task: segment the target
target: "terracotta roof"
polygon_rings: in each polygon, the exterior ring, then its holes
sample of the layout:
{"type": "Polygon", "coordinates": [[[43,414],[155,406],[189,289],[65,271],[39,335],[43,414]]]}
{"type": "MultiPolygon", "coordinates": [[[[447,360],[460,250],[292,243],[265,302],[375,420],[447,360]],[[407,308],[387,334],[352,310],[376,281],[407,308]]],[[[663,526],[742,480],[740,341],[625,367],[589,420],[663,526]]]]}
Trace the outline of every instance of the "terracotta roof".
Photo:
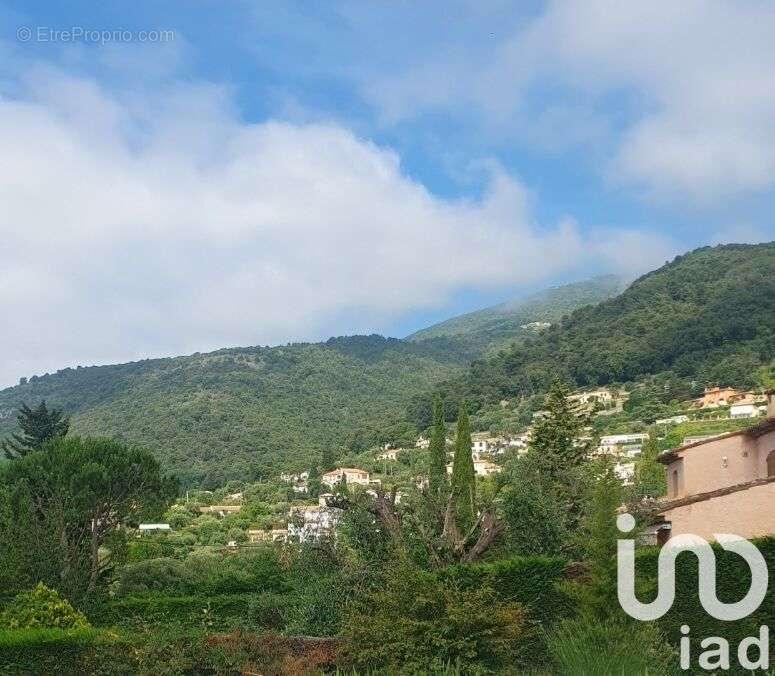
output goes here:
{"type": "Polygon", "coordinates": [[[340,468],[337,468],[324,473],[324,475],[328,475],[337,474],[344,472],[357,473],[364,474],[368,474],[368,472],[364,470],[357,468],[351,468],[344,467],[340,468]]]}
{"type": "Polygon", "coordinates": [[[773,476],[717,489],[665,502],[660,506],[659,513],[662,514],[675,508],[688,505],[731,494],[754,487],[764,485],[775,482],[775,476],[773,476]]]}

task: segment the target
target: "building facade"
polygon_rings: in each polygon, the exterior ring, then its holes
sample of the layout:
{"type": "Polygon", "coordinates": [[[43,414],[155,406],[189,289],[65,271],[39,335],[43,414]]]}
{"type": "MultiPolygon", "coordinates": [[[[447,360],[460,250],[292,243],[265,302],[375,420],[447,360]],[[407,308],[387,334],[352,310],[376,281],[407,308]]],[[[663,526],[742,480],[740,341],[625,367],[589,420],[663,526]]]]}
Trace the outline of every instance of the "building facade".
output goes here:
{"type": "Polygon", "coordinates": [[[668,494],[661,508],[662,529],[659,534],[661,541],[678,534],[692,533],[713,541],[716,533],[727,533],[749,538],[762,536],[775,533],[775,389],[767,392],[768,406],[765,419],[757,425],[687,444],[663,453],[659,459],[666,467],[668,494]]]}

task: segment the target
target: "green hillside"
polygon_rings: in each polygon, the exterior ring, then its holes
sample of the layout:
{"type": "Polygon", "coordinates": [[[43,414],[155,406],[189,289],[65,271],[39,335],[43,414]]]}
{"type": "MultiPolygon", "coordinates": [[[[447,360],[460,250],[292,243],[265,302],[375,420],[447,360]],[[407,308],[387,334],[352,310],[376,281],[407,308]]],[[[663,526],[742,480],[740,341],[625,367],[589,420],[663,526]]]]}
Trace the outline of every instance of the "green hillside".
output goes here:
{"type": "Polygon", "coordinates": [[[624,293],[594,306],[581,308],[540,335],[493,356],[474,362],[465,376],[447,383],[441,388],[452,398],[467,396],[479,407],[497,404],[502,399],[544,392],[551,377],[558,375],[579,386],[635,381],[647,375],[671,372],[682,378],[735,385],[752,385],[756,374],[775,357],[775,243],[755,245],[726,245],[695,250],[636,280],[624,293]]]}
{"type": "Polygon", "coordinates": [[[325,448],[360,450],[363,446],[384,440],[413,438],[414,429],[396,423],[408,397],[437,381],[460,372],[465,357],[448,341],[440,340],[417,344],[372,335],[330,339],[325,343],[221,350],[213,353],[116,365],[61,370],[0,392],[0,433],[10,432],[15,422],[12,412],[22,401],[36,402],[42,399],[73,414],[73,432],[113,435],[145,445],[156,452],[166,466],[185,481],[214,486],[230,479],[253,479],[288,467],[307,468],[325,448]]]}
{"type": "Polygon", "coordinates": [[[513,341],[535,336],[538,329],[524,326],[534,322],[555,322],[576,309],[614,297],[626,288],[626,281],[619,276],[608,275],[552,288],[521,298],[514,299],[498,305],[455,317],[416,332],[406,338],[414,342],[445,336],[455,338],[475,353],[479,354],[506,346],[513,341]]]}

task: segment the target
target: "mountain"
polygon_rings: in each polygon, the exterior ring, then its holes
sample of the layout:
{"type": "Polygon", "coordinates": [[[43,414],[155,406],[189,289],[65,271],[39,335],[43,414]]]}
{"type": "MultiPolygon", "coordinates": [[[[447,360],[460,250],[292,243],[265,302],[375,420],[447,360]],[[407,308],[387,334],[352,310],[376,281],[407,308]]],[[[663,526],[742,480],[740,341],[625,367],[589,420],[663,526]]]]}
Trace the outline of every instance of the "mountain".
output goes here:
{"type": "Polygon", "coordinates": [[[534,324],[555,323],[567,314],[581,307],[597,303],[615,296],[623,291],[627,284],[624,278],[613,275],[606,275],[579,282],[551,288],[525,297],[515,299],[487,308],[455,317],[413,333],[406,339],[414,342],[443,337],[453,337],[473,353],[478,354],[499,349],[513,342],[531,337],[544,328],[534,324]]]}
{"type": "Polygon", "coordinates": [[[451,398],[468,397],[478,406],[494,405],[505,398],[544,392],[552,377],[559,376],[579,386],[634,381],[649,375],[671,372],[681,378],[735,385],[753,385],[755,373],[775,357],[775,242],[756,245],[728,245],[702,248],[678,257],[671,262],[635,281],[620,295],[593,306],[578,309],[537,336],[491,357],[474,362],[464,377],[447,382],[442,388],[451,398]]]}
{"type": "Polygon", "coordinates": [[[450,377],[462,371],[467,358],[454,344],[442,339],[416,344],[379,336],[333,338],[324,343],[230,349],[204,354],[115,365],[61,370],[54,374],[36,377],[0,392],[0,434],[7,434],[15,427],[15,411],[22,402],[38,402],[41,398],[73,415],[73,433],[116,436],[154,449],[166,469],[178,475],[184,482],[213,487],[232,479],[256,479],[286,468],[307,469],[327,447],[336,452],[361,449],[384,440],[413,440],[416,429],[400,422],[407,398],[441,379],[450,377]]]}

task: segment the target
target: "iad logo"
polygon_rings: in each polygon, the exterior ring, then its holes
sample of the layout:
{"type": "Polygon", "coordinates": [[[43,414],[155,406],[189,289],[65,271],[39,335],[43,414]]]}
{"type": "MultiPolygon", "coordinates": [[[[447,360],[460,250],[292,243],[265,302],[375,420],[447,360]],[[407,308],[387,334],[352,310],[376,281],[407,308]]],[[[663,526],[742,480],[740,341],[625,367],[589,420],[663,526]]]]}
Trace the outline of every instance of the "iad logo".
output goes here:
{"type": "MultiPolygon", "coordinates": [[[[689,533],[670,538],[660,551],[658,559],[658,589],[656,598],[651,603],[642,603],[635,597],[635,548],[633,539],[619,539],[617,546],[618,568],[617,592],[621,607],[630,616],[642,621],[656,620],[669,611],[675,599],[675,559],[681,552],[690,552],[697,557],[699,565],[699,578],[698,591],[700,602],[707,613],[718,620],[731,621],[742,619],[756,611],[764,599],[768,588],[768,570],[765,560],[755,545],[741,537],[729,534],[714,534],[715,539],[723,549],[737,553],[745,560],[751,571],[751,585],[746,595],[739,601],[732,603],[720,602],[716,594],[716,559],[710,544],[703,538],[689,533]]],[[[759,637],[746,638],[739,644],[738,655],[741,666],[746,669],[768,668],[769,652],[769,629],[763,625],[759,637]],[[759,647],[759,660],[749,660],[748,649],[753,646],[759,647]]],[[[729,669],[729,644],[722,637],[708,637],[701,642],[701,647],[717,646],[714,650],[708,650],[701,654],[698,663],[702,669],[729,669]]],[[[685,637],[681,639],[681,667],[687,670],[690,666],[689,626],[684,625],[681,629],[685,637]]],[[[627,534],[633,530],[636,520],[629,514],[622,514],[617,519],[617,528],[627,534]]]]}

